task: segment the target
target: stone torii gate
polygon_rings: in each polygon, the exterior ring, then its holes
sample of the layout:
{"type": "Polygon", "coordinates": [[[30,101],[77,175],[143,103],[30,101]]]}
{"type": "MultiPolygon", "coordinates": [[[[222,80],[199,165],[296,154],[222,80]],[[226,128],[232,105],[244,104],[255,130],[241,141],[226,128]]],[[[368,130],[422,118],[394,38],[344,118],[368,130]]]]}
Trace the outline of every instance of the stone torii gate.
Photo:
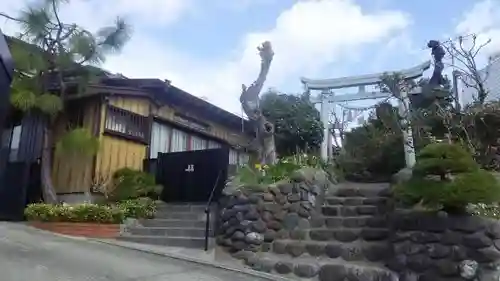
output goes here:
{"type": "MultiPolygon", "coordinates": [[[[368,92],[365,89],[366,86],[378,85],[381,81],[382,76],[386,73],[399,73],[403,79],[413,79],[421,77],[425,71],[430,68],[431,62],[427,61],[412,68],[395,71],[365,75],[328,79],[315,79],[301,78],[301,81],[306,91],[316,90],[321,92],[316,96],[312,96],[311,101],[315,104],[320,103],[321,107],[320,111],[321,115],[321,120],[324,127],[324,138],[321,147],[321,155],[322,159],[327,160],[330,141],[329,121],[331,104],[360,100],[388,98],[393,94],[376,91],[368,92]],[[349,94],[335,95],[333,91],[337,89],[351,88],[352,87],[358,87],[358,93],[349,94]]],[[[415,163],[415,150],[413,146],[413,138],[411,126],[406,126],[406,130],[403,130],[404,145],[406,166],[411,168],[415,163]]],[[[409,107],[409,103],[408,94],[421,94],[421,89],[418,88],[409,93],[402,90],[399,105],[398,104],[400,115],[403,115],[409,107]]]]}

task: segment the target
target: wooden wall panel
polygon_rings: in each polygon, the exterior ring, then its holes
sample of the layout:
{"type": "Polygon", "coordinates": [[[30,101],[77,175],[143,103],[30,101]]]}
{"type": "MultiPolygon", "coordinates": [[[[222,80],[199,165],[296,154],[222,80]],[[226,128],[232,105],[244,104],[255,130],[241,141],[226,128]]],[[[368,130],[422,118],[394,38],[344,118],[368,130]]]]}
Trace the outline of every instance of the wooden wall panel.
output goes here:
{"type": "Polygon", "coordinates": [[[96,170],[96,174],[105,177],[111,178],[114,172],[125,167],[142,170],[143,162],[146,157],[146,146],[142,144],[116,137],[104,135],[101,139],[101,145],[99,154],[97,155],[96,170]]]}
{"type": "MultiPolygon", "coordinates": [[[[55,188],[57,193],[79,193],[89,191],[92,183],[93,156],[87,156],[85,157],[54,153],[52,176],[55,188]]],[[[98,100],[91,102],[87,102],[81,106],[84,106],[83,121],[83,127],[88,129],[92,133],[95,126],[94,124],[98,121],[100,113],[98,100]]],[[[58,139],[69,129],[68,119],[64,117],[58,121],[56,133],[54,134],[58,139]]]]}
{"type": "Polygon", "coordinates": [[[148,99],[142,98],[119,97],[110,97],[109,100],[109,104],[129,111],[145,116],[149,116],[150,110],[150,105],[149,107],[150,102],[148,99]]]}

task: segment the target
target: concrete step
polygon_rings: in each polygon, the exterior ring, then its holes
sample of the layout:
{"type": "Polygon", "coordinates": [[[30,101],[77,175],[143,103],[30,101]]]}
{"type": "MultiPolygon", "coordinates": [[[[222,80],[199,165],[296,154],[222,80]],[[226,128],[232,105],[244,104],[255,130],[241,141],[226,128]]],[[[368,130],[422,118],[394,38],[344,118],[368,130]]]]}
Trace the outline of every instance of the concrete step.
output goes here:
{"type": "Polygon", "coordinates": [[[371,205],[355,206],[333,205],[327,205],[322,207],[322,215],[330,217],[343,217],[366,216],[379,216],[387,214],[391,208],[388,206],[375,206],[371,205]]]}
{"type": "Polygon", "coordinates": [[[160,219],[167,219],[188,220],[205,220],[206,216],[205,213],[201,212],[202,213],[196,212],[188,212],[168,211],[163,210],[161,211],[157,211],[155,214],[155,218],[160,219]]]}
{"type": "Polygon", "coordinates": [[[161,203],[157,203],[157,208],[156,208],[158,212],[189,212],[204,213],[205,207],[207,207],[203,204],[179,204],[161,203]]]}
{"type": "Polygon", "coordinates": [[[366,216],[325,216],[317,218],[315,220],[313,227],[317,228],[320,227],[325,227],[330,229],[345,228],[367,227],[376,228],[387,228],[389,225],[389,220],[384,216],[372,216],[368,215],[366,216]]]}
{"type": "Polygon", "coordinates": [[[255,270],[271,273],[276,273],[286,275],[293,274],[295,278],[300,278],[304,280],[317,280],[321,281],[342,280],[358,281],[369,280],[377,280],[386,281],[399,280],[398,275],[388,269],[384,268],[382,264],[367,262],[348,262],[327,258],[305,257],[295,257],[272,253],[255,253],[243,251],[233,254],[233,257],[241,260],[248,266],[255,270]]]}
{"type": "Polygon", "coordinates": [[[390,197],[391,193],[390,185],[386,183],[365,184],[353,183],[344,183],[339,185],[339,188],[333,192],[332,196],[345,197],[390,197]]]}
{"type": "Polygon", "coordinates": [[[164,227],[185,228],[204,228],[205,226],[205,221],[201,220],[189,220],[169,219],[146,219],[142,220],[138,220],[140,224],[146,227],[164,227]]]}
{"type": "Polygon", "coordinates": [[[389,198],[385,197],[344,197],[334,196],[332,197],[326,197],[325,200],[325,204],[328,205],[333,205],[354,206],[358,206],[371,205],[378,206],[385,205],[389,203],[389,198]]]}
{"type": "MultiPolygon", "coordinates": [[[[184,228],[162,227],[131,227],[127,228],[127,232],[133,235],[156,236],[180,237],[186,236],[189,237],[195,237],[204,238],[205,234],[205,228],[184,228]]],[[[209,230],[209,235],[211,235],[213,231],[209,230]]]]}
{"type": "MultiPolygon", "coordinates": [[[[119,240],[138,243],[155,245],[176,247],[193,248],[203,249],[204,247],[205,239],[197,237],[164,237],[158,236],[138,235],[134,235],[126,234],[116,238],[119,240]]],[[[212,247],[214,242],[212,238],[209,238],[209,246],[212,247]]]]}

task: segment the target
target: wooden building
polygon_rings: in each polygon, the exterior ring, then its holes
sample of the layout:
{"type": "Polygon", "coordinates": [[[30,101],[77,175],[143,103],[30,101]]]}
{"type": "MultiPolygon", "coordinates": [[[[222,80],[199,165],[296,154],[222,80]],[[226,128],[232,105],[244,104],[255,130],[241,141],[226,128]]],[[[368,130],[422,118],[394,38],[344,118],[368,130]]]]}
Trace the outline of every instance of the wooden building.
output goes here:
{"type": "MultiPolygon", "coordinates": [[[[250,156],[247,148],[253,137],[250,126],[247,121],[188,93],[172,85],[167,81],[156,79],[130,79],[122,77],[105,77],[96,84],[88,85],[84,95],[69,96],[64,113],[58,119],[53,135],[56,141],[70,128],[81,127],[88,128],[100,141],[99,152],[93,157],[71,161],[54,153],[52,176],[57,193],[65,200],[74,201],[70,197],[78,197],[86,193],[99,181],[109,179],[116,170],[125,167],[143,169],[144,159],[155,159],[159,153],[199,150],[228,146],[230,149],[228,165],[246,164],[250,156]]],[[[3,151],[8,151],[9,162],[35,162],[40,157],[43,128],[42,120],[31,115],[26,115],[16,123],[11,124],[2,134],[3,151]]]]}

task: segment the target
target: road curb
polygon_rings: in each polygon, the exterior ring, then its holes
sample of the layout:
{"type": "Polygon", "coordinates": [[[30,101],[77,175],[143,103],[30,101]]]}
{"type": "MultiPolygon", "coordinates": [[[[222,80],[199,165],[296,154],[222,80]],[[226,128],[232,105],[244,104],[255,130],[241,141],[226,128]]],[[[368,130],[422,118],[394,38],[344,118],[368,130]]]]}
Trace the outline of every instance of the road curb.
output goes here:
{"type": "Polygon", "coordinates": [[[263,279],[273,281],[296,281],[284,277],[272,274],[246,269],[232,267],[224,264],[215,262],[211,262],[203,260],[182,255],[151,250],[142,249],[137,247],[130,246],[112,242],[113,241],[107,241],[96,239],[88,238],[88,240],[96,242],[119,247],[138,251],[157,255],[166,257],[198,264],[211,267],[233,272],[239,273],[263,279]]]}
{"type": "Polygon", "coordinates": [[[110,245],[122,248],[156,255],[193,263],[201,265],[215,268],[259,278],[262,279],[272,281],[297,281],[292,279],[272,274],[253,270],[233,267],[220,263],[216,262],[212,262],[187,256],[168,253],[146,249],[142,249],[138,247],[134,247],[130,245],[125,245],[120,243],[116,243],[112,241],[108,241],[94,238],[71,236],[40,229],[24,224],[26,226],[30,229],[44,233],[49,234],[63,238],[79,241],[86,242],[90,242],[103,244],[110,245]]]}

